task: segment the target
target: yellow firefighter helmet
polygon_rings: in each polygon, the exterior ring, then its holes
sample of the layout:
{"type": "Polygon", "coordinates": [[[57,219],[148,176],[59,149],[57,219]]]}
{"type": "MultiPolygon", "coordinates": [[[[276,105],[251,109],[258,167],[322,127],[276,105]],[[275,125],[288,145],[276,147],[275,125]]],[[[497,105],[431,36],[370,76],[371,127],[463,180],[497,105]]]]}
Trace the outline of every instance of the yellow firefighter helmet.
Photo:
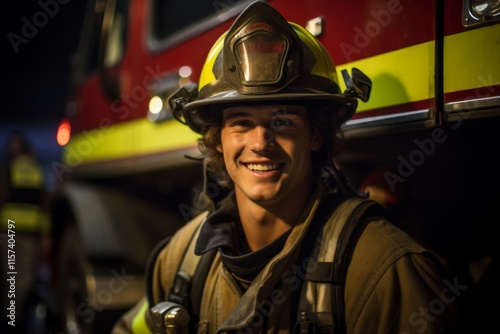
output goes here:
{"type": "Polygon", "coordinates": [[[176,118],[186,123],[196,132],[201,133],[205,121],[210,118],[214,111],[233,105],[276,102],[303,103],[331,110],[341,123],[353,116],[357,106],[356,94],[341,94],[337,74],[333,61],[322,44],[304,28],[292,22],[288,22],[272,7],[265,2],[260,0],[252,3],[239,15],[229,30],[218,39],[210,50],[200,76],[199,84],[191,86],[191,93],[186,90],[173,96],[170,101],[176,118]]]}

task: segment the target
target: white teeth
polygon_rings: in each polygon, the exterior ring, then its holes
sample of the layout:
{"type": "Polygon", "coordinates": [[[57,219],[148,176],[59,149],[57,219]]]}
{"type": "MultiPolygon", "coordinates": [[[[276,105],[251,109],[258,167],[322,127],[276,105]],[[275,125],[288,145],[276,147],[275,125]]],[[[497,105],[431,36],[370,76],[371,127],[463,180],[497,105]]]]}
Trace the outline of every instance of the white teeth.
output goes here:
{"type": "Polygon", "coordinates": [[[275,164],[247,164],[247,166],[250,170],[257,171],[266,171],[278,169],[279,165],[280,164],[273,163],[275,164]]]}

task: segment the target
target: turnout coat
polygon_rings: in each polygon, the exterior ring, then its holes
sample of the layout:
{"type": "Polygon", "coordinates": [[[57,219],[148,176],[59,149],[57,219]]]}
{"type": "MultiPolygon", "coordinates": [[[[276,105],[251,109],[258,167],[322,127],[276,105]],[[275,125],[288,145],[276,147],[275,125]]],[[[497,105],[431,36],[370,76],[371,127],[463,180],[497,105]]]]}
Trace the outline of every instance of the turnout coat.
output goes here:
{"type": "MultiPolygon", "coordinates": [[[[280,239],[280,245],[272,250],[258,254],[262,262],[250,280],[241,271],[236,275],[230,270],[235,267],[226,263],[224,254],[239,242],[237,210],[233,195],[228,196],[221,207],[206,218],[203,214],[184,226],[175,234],[156,259],[152,281],[154,304],[166,299],[184,252],[195,229],[200,220],[204,221],[194,252],[201,254],[215,247],[219,249],[206,278],[200,308],[200,320],[197,333],[291,333],[296,320],[296,293],[299,288],[299,279],[305,275],[304,265],[298,262],[301,247],[312,247],[301,244],[319,204],[326,196],[326,189],[319,183],[310,201],[294,227],[280,239]]],[[[457,332],[460,327],[457,300],[467,287],[452,277],[434,254],[425,249],[408,235],[383,217],[369,216],[362,218],[369,220],[354,249],[345,284],[345,316],[347,333],[359,334],[376,333],[426,333],[457,332]]],[[[121,318],[114,328],[113,333],[148,333],[152,328],[147,299],[145,298],[121,318]]],[[[319,302],[328,296],[317,295],[319,302]]],[[[329,244],[335,245],[336,240],[331,240],[329,244]]]]}

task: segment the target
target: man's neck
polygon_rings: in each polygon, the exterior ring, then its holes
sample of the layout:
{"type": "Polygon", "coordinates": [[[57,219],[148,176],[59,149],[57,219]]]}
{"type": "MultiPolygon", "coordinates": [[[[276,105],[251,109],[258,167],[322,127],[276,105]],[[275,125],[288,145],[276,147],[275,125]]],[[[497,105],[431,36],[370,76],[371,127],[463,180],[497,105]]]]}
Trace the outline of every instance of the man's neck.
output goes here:
{"type": "Polygon", "coordinates": [[[236,199],[241,223],[249,246],[251,251],[255,251],[264,247],[271,243],[284,233],[294,226],[305,208],[310,198],[309,195],[302,194],[289,199],[285,204],[281,203],[277,205],[266,203],[257,203],[244,196],[236,191],[236,199]]]}

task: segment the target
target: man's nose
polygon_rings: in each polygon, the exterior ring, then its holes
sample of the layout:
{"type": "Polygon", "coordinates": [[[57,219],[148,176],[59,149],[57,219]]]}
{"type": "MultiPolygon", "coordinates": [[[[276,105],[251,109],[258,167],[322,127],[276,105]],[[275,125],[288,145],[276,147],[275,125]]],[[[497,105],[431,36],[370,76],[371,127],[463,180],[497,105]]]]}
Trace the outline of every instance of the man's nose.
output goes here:
{"type": "Polygon", "coordinates": [[[269,151],[274,150],[275,146],[275,136],[272,130],[264,126],[259,125],[252,129],[251,134],[252,134],[249,141],[249,145],[252,151],[257,153],[261,153],[269,151]]]}

